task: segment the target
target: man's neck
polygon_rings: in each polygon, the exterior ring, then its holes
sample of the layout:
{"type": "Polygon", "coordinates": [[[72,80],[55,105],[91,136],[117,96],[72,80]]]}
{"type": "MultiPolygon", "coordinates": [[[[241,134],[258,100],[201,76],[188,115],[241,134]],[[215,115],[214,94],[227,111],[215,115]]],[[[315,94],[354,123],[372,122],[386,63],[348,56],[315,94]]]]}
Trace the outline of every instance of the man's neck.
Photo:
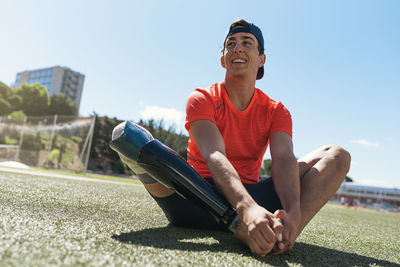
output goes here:
{"type": "Polygon", "coordinates": [[[229,77],[226,74],[225,78],[224,85],[229,98],[231,102],[237,109],[241,111],[246,109],[250,103],[255,91],[255,79],[247,79],[244,77],[229,77]]]}

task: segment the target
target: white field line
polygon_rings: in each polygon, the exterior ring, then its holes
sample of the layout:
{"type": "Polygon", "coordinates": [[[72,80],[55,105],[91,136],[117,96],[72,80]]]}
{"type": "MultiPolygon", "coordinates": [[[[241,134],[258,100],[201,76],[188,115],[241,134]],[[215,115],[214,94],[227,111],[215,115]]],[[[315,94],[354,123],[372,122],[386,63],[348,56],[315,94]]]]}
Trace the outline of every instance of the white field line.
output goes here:
{"type": "Polygon", "coordinates": [[[56,178],[62,178],[67,179],[84,181],[97,182],[106,183],[117,184],[130,185],[137,186],[141,186],[141,184],[136,184],[119,181],[106,180],[94,178],[88,178],[77,176],[61,174],[54,173],[50,173],[38,171],[36,171],[21,169],[2,167],[0,167],[0,171],[5,172],[9,172],[23,174],[35,175],[40,176],[56,178]]]}

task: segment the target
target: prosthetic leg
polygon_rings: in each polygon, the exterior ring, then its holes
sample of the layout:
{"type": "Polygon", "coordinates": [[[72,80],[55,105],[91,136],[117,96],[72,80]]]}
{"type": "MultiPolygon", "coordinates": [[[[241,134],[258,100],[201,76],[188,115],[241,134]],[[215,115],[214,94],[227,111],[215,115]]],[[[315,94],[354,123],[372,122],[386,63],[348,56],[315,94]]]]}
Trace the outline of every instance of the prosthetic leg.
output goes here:
{"type": "Polygon", "coordinates": [[[171,189],[189,201],[193,202],[210,213],[214,217],[216,221],[228,227],[229,230],[233,232],[238,239],[247,244],[246,237],[240,225],[241,221],[234,208],[226,201],[220,198],[207,184],[204,180],[180,155],[157,140],[144,128],[130,121],[126,121],[117,126],[113,132],[112,140],[110,144],[111,148],[119,154],[122,160],[136,172],[142,173],[147,173],[158,182],[171,189]]]}

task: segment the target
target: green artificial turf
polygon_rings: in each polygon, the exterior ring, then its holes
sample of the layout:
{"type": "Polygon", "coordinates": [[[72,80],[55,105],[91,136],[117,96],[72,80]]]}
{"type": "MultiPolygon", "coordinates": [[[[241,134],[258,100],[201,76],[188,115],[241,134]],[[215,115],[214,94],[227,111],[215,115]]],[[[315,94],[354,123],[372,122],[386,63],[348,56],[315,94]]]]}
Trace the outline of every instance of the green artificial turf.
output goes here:
{"type": "Polygon", "coordinates": [[[142,184],[138,180],[137,178],[125,176],[120,176],[106,175],[87,172],[70,171],[70,170],[55,169],[36,167],[30,167],[30,171],[35,172],[41,172],[43,171],[47,173],[52,173],[66,175],[74,176],[78,177],[91,178],[106,180],[114,181],[129,182],[127,183],[142,184]]]}
{"type": "Polygon", "coordinates": [[[398,266],[400,262],[400,215],[359,210],[347,209],[340,206],[328,205],[313,219],[300,236],[293,250],[285,254],[277,256],[270,255],[262,259],[252,256],[248,249],[234,239],[230,233],[188,229],[170,226],[159,208],[146,191],[143,186],[131,184],[115,184],[44,177],[0,172],[0,266],[186,266],[375,266],[398,266]]]}

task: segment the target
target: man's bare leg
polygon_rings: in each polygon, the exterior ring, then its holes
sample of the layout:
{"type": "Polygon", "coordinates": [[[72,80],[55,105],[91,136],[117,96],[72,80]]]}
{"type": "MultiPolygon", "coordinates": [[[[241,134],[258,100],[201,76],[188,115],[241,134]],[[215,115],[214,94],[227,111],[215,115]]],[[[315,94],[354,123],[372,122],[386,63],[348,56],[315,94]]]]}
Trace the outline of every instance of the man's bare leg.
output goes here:
{"type": "Polygon", "coordinates": [[[150,194],[156,197],[163,198],[163,197],[167,197],[173,194],[175,191],[157,182],[158,183],[148,184],[144,184],[145,187],[150,194]]]}
{"type": "MultiPolygon", "coordinates": [[[[341,147],[333,145],[328,145],[315,150],[298,160],[300,181],[300,203],[301,219],[300,224],[297,228],[297,232],[287,239],[284,236],[284,241],[276,245],[274,249],[274,254],[280,254],[292,248],[297,237],[313,217],[327,202],[335,193],[344,179],[349,169],[351,158],[349,153],[341,147]]],[[[286,217],[285,213],[281,213],[281,218],[284,222],[286,217]]]]}
{"type": "Polygon", "coordinates": [[[344,179],[350,167],[351,158],[349,153],[341,147],[334,145],[328,145],[315,150],[303,157],[298,161],[299,167],[299,174],[301,179],[300,186],[301,193],[300,200],[301,216],[302,214],[301,224],[299,227],[299,234],[319,210],[324,206],[337,190],[344,179]]]}

